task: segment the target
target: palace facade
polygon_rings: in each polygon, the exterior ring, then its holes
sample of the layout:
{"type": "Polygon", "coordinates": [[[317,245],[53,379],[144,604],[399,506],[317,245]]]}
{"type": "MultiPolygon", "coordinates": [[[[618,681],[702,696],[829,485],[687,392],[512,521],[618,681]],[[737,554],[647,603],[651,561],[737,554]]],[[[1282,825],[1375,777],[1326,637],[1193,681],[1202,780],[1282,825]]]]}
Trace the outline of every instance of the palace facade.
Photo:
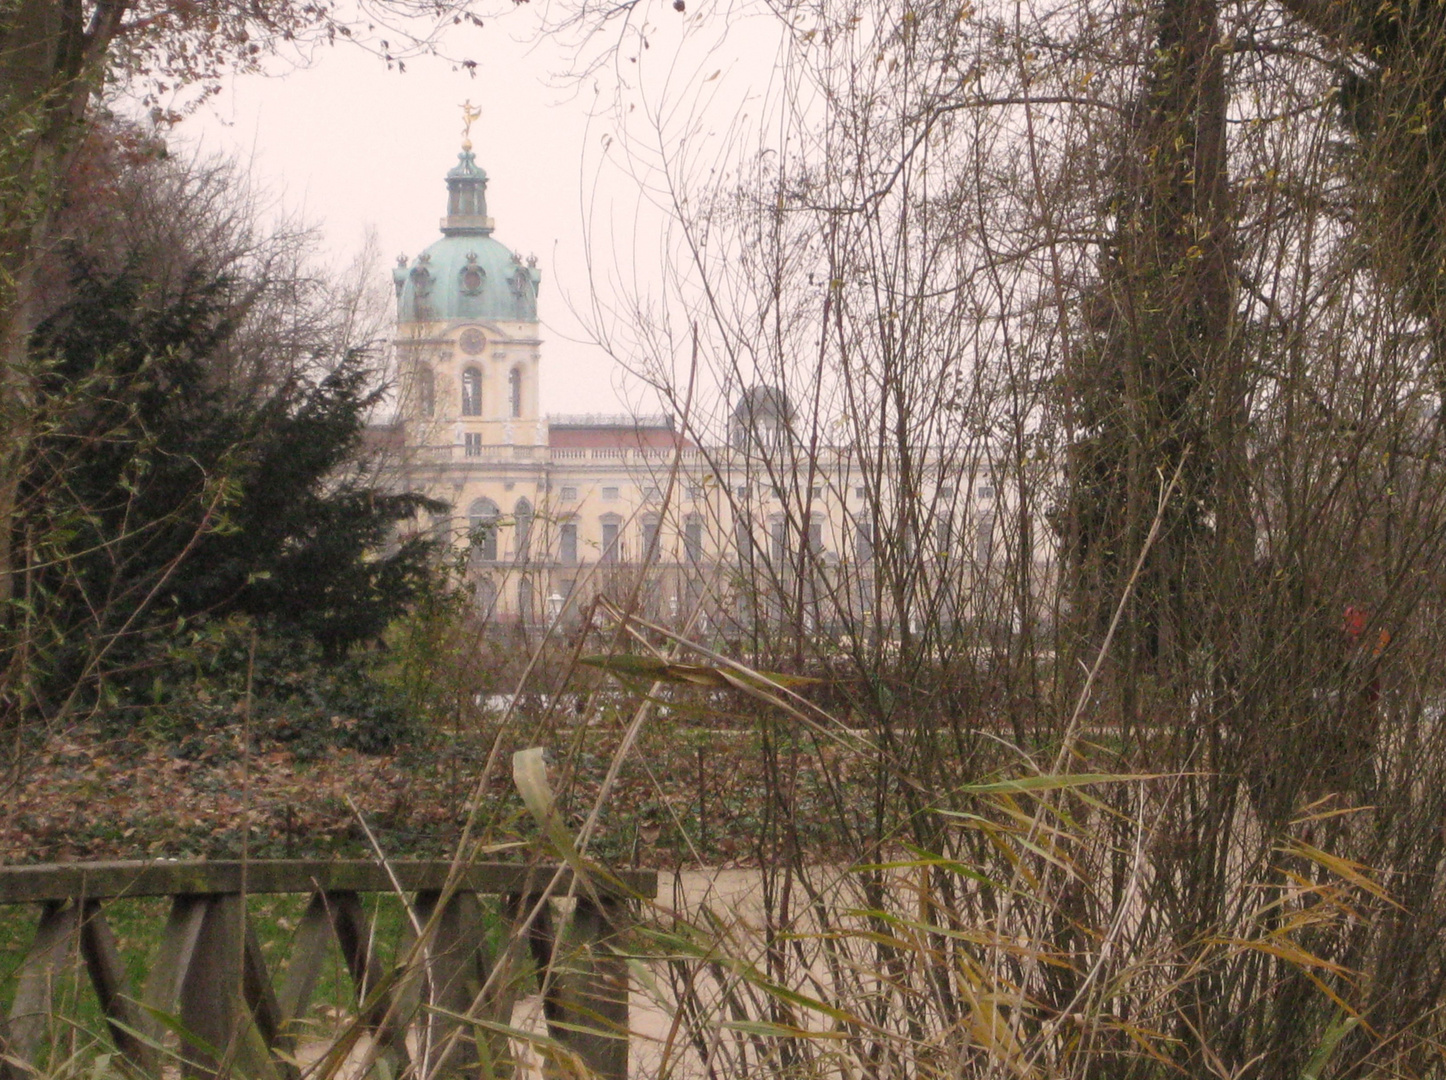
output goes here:
{"type": "Polygon", "coordinates": [[[889,477],[863,466],[852,447],[816,449],[804,459],[789,447],[790,408],[782,393],[760,385],[737,401],[723,445],[697,445],[666,416],[545,416],[539,408],[539,376],[544,353],[536,310],[542,277],[535,258],[524,259],[497,239],[487,203],[487,175],[466,143],[446,178],[447,200],[439,238],[413,259],[401,258],[393,272],[397,306],[395,346],[402,394],[390,441],[401,449],[401,482],[451,505],[431,526],[464,552],[479,608],[496,622],[537,625],[577,612],[592,596],[604,592],[660,620],[698,632],[790,613],[820,628],[846,614],[853,626],[889,601],[876,595],[876,539],[922,566],[956,616],[964,618],[1002,545],[996,522],[1003,507],[985,454],[930,465],[927,512],[902,523],[881,519],[880,507],[898,504],[889,477]]]}

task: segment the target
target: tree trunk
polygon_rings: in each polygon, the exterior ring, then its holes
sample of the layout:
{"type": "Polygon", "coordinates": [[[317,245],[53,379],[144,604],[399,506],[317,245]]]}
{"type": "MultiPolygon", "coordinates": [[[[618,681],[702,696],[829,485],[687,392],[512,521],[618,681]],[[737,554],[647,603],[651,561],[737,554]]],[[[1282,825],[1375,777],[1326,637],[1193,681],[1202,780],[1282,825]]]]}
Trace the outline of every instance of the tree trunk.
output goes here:
{"type": "Polygon", "coordinates": [[[127,6],[125,2],[97,4],[87,28],[81,0],[17,0],[0,18],[0,161],[5,179],[0,187],[0,613],[6,624],[18,572],[13,523],[20,472],[33,426],[32,372],[27,350],[28,337],[38,319],[35,290],[37,264],[47,250],[68,162],[81,132],[85,109],[103,57],[127,6]]]}
{"type": "Polygon", "coordinates": [[[1235,287],[1225,140],[1224,78],[1215,0],[1168,0],[1158,9],[1155,40],[1134,132],[1127,133],[1112,212],[1115,235],[1102,260],[1101,283],[1090,313],[1096,342],[1081,384],[1074,387],[1085,437],[1074,449],[1074,505],[1082,536],[1075,553],[1082,611],[1092,611],[1097,626],[1108,620],[1155,516],[1162,486],[1181,467],[1181,490],[1164,513],[1163,526],[1137,585],[1134,616],[1121,641],[1127,680],[1148,670],[1167,675],[1198,640],[1200,588],[1228,566],[1238,566],[1249,519],[1244,457],[1244,382],[1233,337],[1235,287]]]}

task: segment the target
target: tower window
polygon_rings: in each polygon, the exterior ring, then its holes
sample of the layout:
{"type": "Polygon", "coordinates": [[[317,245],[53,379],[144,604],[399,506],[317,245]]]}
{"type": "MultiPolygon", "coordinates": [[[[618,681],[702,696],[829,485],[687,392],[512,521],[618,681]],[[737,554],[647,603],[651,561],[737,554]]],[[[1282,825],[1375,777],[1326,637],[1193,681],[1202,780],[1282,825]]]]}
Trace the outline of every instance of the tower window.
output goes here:
{"type": "Polygon", "coordinates": [[[509,389],[511,416],[515,418],[522,417],[522,374],[520,368],[512,368],[509,377],[509,389]]]}
{"type": "Polygon", "coordinates": [[[467,416],[480,416],[482,411],[481,405],[482,399],[482,378],[480,370],[476,368],[467,368],[462,375],[462,415],[467,416]]]}
{"type": "Polygon", "coordinates": [[[418,410],[421,416],[431,418],[435,413],[435,379],[432,369],[426,366],[421,366],[417,369],[416,380],[416,387],[418,410]]]}

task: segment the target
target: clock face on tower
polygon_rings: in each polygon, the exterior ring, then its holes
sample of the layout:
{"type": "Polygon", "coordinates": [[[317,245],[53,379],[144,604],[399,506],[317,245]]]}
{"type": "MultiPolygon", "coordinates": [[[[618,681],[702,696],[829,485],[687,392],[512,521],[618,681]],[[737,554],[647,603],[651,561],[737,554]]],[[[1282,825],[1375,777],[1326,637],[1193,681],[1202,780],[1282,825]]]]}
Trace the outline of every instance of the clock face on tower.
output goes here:
{"type": "Polygon", "coordinates": [[[486,339],[482,332],[475,328],[468,328],[463,331],[459,338],[459,345],[462,351],[469,355],[476,355],[482,353],[486,347],[486,339]]]}

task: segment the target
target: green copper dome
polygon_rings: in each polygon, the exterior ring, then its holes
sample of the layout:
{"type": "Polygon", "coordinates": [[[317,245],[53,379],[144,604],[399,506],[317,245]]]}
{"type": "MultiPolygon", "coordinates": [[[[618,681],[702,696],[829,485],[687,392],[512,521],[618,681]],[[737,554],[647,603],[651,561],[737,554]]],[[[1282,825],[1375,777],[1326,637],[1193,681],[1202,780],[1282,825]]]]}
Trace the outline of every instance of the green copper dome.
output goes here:
{"type": "Polygon", "coordinates": [[[476,163],[470,148],[463,148],[456,166],[447,173],[448,213],[441,223],[443,236],[409,263],[404,256],[393,271],[400,323],[465,320],[536,322],[536,298],[541,275],[533,258],[527,264],[492,237],[493,223],[486,209],[487,174],[476,163]]]}

